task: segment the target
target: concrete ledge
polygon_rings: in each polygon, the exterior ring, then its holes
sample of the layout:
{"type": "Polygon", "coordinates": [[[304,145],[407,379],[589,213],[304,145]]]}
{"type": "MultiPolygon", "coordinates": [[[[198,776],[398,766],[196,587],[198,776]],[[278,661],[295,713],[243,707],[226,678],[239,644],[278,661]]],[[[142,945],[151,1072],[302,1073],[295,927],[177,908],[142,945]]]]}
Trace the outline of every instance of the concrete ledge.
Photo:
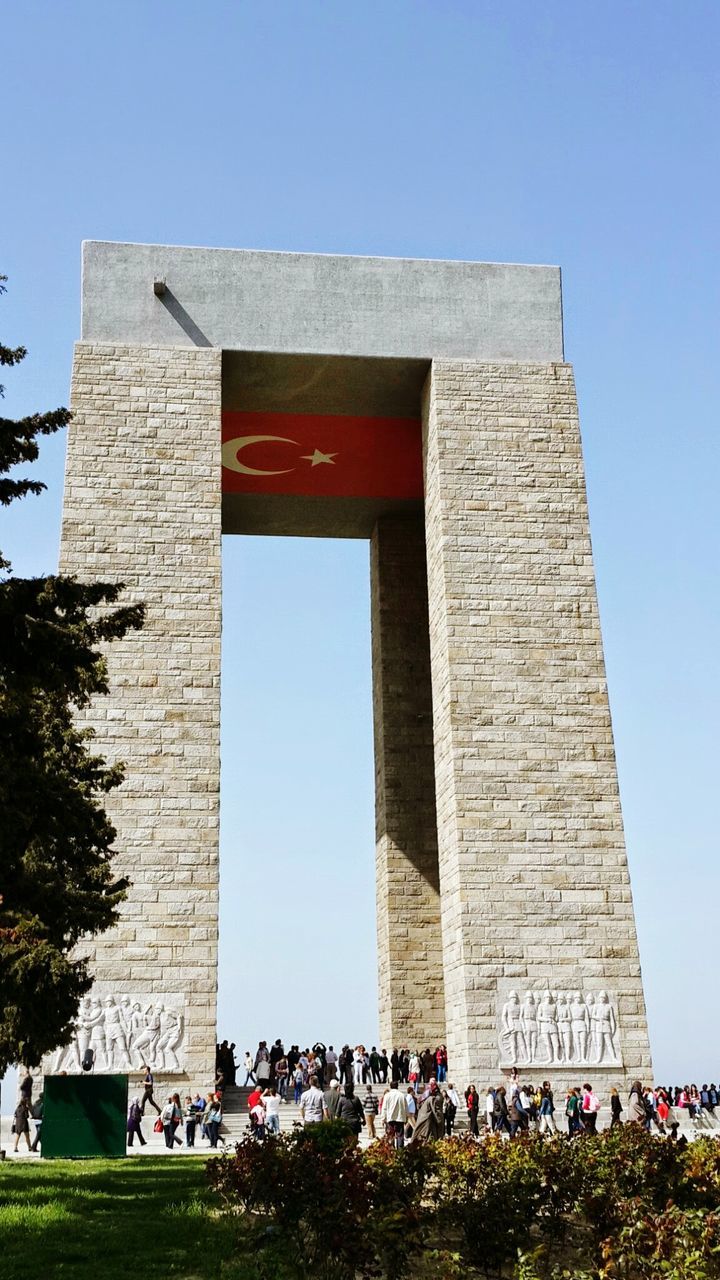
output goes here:
{"type": "Polygon", "coordinates": [[[82,337],[84,341],[149,345],[209,346],[232,350],[368,356],[550,362],[563,361],[561,282],[559,267],[452,261],[379,258],[148,245],[90,241],[83,244],[82,337]]]}

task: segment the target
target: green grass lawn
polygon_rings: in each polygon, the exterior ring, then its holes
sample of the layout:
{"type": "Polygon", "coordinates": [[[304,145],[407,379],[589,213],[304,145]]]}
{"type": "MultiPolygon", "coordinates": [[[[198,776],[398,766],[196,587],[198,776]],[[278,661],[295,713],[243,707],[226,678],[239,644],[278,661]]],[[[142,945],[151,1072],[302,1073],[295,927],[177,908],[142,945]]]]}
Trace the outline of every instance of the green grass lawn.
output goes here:
{"type": "Polygon", "coordinates": [[[223,1280],[240,1280],[248,1274],[237,1255],[238,1220],[217,1214],[215,1201],[206,1190],[204,1159],[185,1157],[172,1159],[147,1157],[121,1160],[29,1162],[6,1161],[0,1165],[0,1275],[3,1280],[54,1280],[55,1276],[76,1280],[130,1280],[137,1276],[154,1280],[169,1277],[196,1280],[219,1277],[223,1280]]]}

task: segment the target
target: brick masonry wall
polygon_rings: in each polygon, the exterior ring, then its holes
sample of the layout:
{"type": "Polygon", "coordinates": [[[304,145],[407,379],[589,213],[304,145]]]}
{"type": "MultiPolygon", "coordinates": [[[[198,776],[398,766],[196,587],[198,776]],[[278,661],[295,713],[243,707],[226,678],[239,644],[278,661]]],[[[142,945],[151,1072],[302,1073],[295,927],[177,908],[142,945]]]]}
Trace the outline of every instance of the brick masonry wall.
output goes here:
{"type": "MultiPolygon", "coordinates": [[[[509,987],[567,989],[617,994],[623,1069],[590,1069],[593,1081],[600,1090],[638,1073],[648,1079],[651,1069],[643,992],[621,816],[594,579],[575,391],[570,366],[434,361],[425,389],[423,410],[426,477],[426,528],[440,872],[448,1042],[452,1076],[485,1085],[498,1079],[497,1004],[509,987]]],[[[586,1070],[559,1067],[550,1073],[556,1088],[579,1083],[586,1070]]],[[[551,1069],[536,1068],[521,1074],[536,1079],[551,1069]]]]}
{"type": "Polygon", "coordinates": [[[432,707],[423,513],[408,517],[388,516],[377,522],[371,545],[372,648],[376,785],[376,875],[380,1040],[387,1049],[405,1044],[421,1050],[445,1042],[445,1028],[432,723],[432,707]]]}
{"type": "Polygon", "coordinates": [[[109,760],[126,762],[126,782],[108,797],[107,807],[118,830],[116,870],[133,881],[118,927],[97,939],[90,951],[99,993],[182,994],[185,1002],[188,1081],[202,1088],[214,1077],[217,975],[221,569],[220,484],[220,351],[212,349],[147,348],[79,343],[75,350],[60,570],[85,578],[126,582],[125,600],[143,600],[148,608],[145,629],[109,646],[110,695],[96,700],[86,718],[95,729],[98,750],[109,760]]]}

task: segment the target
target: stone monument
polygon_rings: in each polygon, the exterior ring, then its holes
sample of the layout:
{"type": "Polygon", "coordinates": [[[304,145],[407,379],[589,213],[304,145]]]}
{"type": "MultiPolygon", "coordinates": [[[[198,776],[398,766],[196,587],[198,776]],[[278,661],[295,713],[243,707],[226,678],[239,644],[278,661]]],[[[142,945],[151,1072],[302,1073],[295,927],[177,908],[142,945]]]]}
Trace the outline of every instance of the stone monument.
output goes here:
{"type": "Polygon", "coordinates": [[[97,1070],[113,1070],[151,1058],[155,1068],[199,1085],[211,1078],[214,1064],[218,897],[221,532],[360,537],[370,541],[377,817],[377,917],[381,1042],[422,1047],[446,1041],[454,1081],[484,1086],[515,1067],[551,1075],[557,1089],[591,1072],[596,1089],[652,1072],[594,583],[575,389],[563,348],[560,272],[553,267],[341,257],[89,242],[84,246],[82,336],[75,350],[61,553],[61,571],[127,583],[127,597],[146,601],[147,627],[110,647],[110,694],[89,713],[101,752],[127,764],[127,781],[108,801],[119,835],[118,871],[133,882],[118,927],[91,945],[95,987],[79,1013],[74,1042],[48,1065],[77,1071],[85,1047],[95,1048],[97,1070]]]}

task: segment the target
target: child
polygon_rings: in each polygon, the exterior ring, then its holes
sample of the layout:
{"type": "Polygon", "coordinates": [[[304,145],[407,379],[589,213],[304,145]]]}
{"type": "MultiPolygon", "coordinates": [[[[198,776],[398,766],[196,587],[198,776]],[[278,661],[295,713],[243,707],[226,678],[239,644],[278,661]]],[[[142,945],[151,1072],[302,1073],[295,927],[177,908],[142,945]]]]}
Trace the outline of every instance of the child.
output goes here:
{"type": "Polygon", "coordinates": [[[197,1111],[189,1094],[185,1099],[184,1117],[185,1127],[185,1141],[188,1148],[194,1147],[194,1142],[197,1119],[197,1111]]]}

